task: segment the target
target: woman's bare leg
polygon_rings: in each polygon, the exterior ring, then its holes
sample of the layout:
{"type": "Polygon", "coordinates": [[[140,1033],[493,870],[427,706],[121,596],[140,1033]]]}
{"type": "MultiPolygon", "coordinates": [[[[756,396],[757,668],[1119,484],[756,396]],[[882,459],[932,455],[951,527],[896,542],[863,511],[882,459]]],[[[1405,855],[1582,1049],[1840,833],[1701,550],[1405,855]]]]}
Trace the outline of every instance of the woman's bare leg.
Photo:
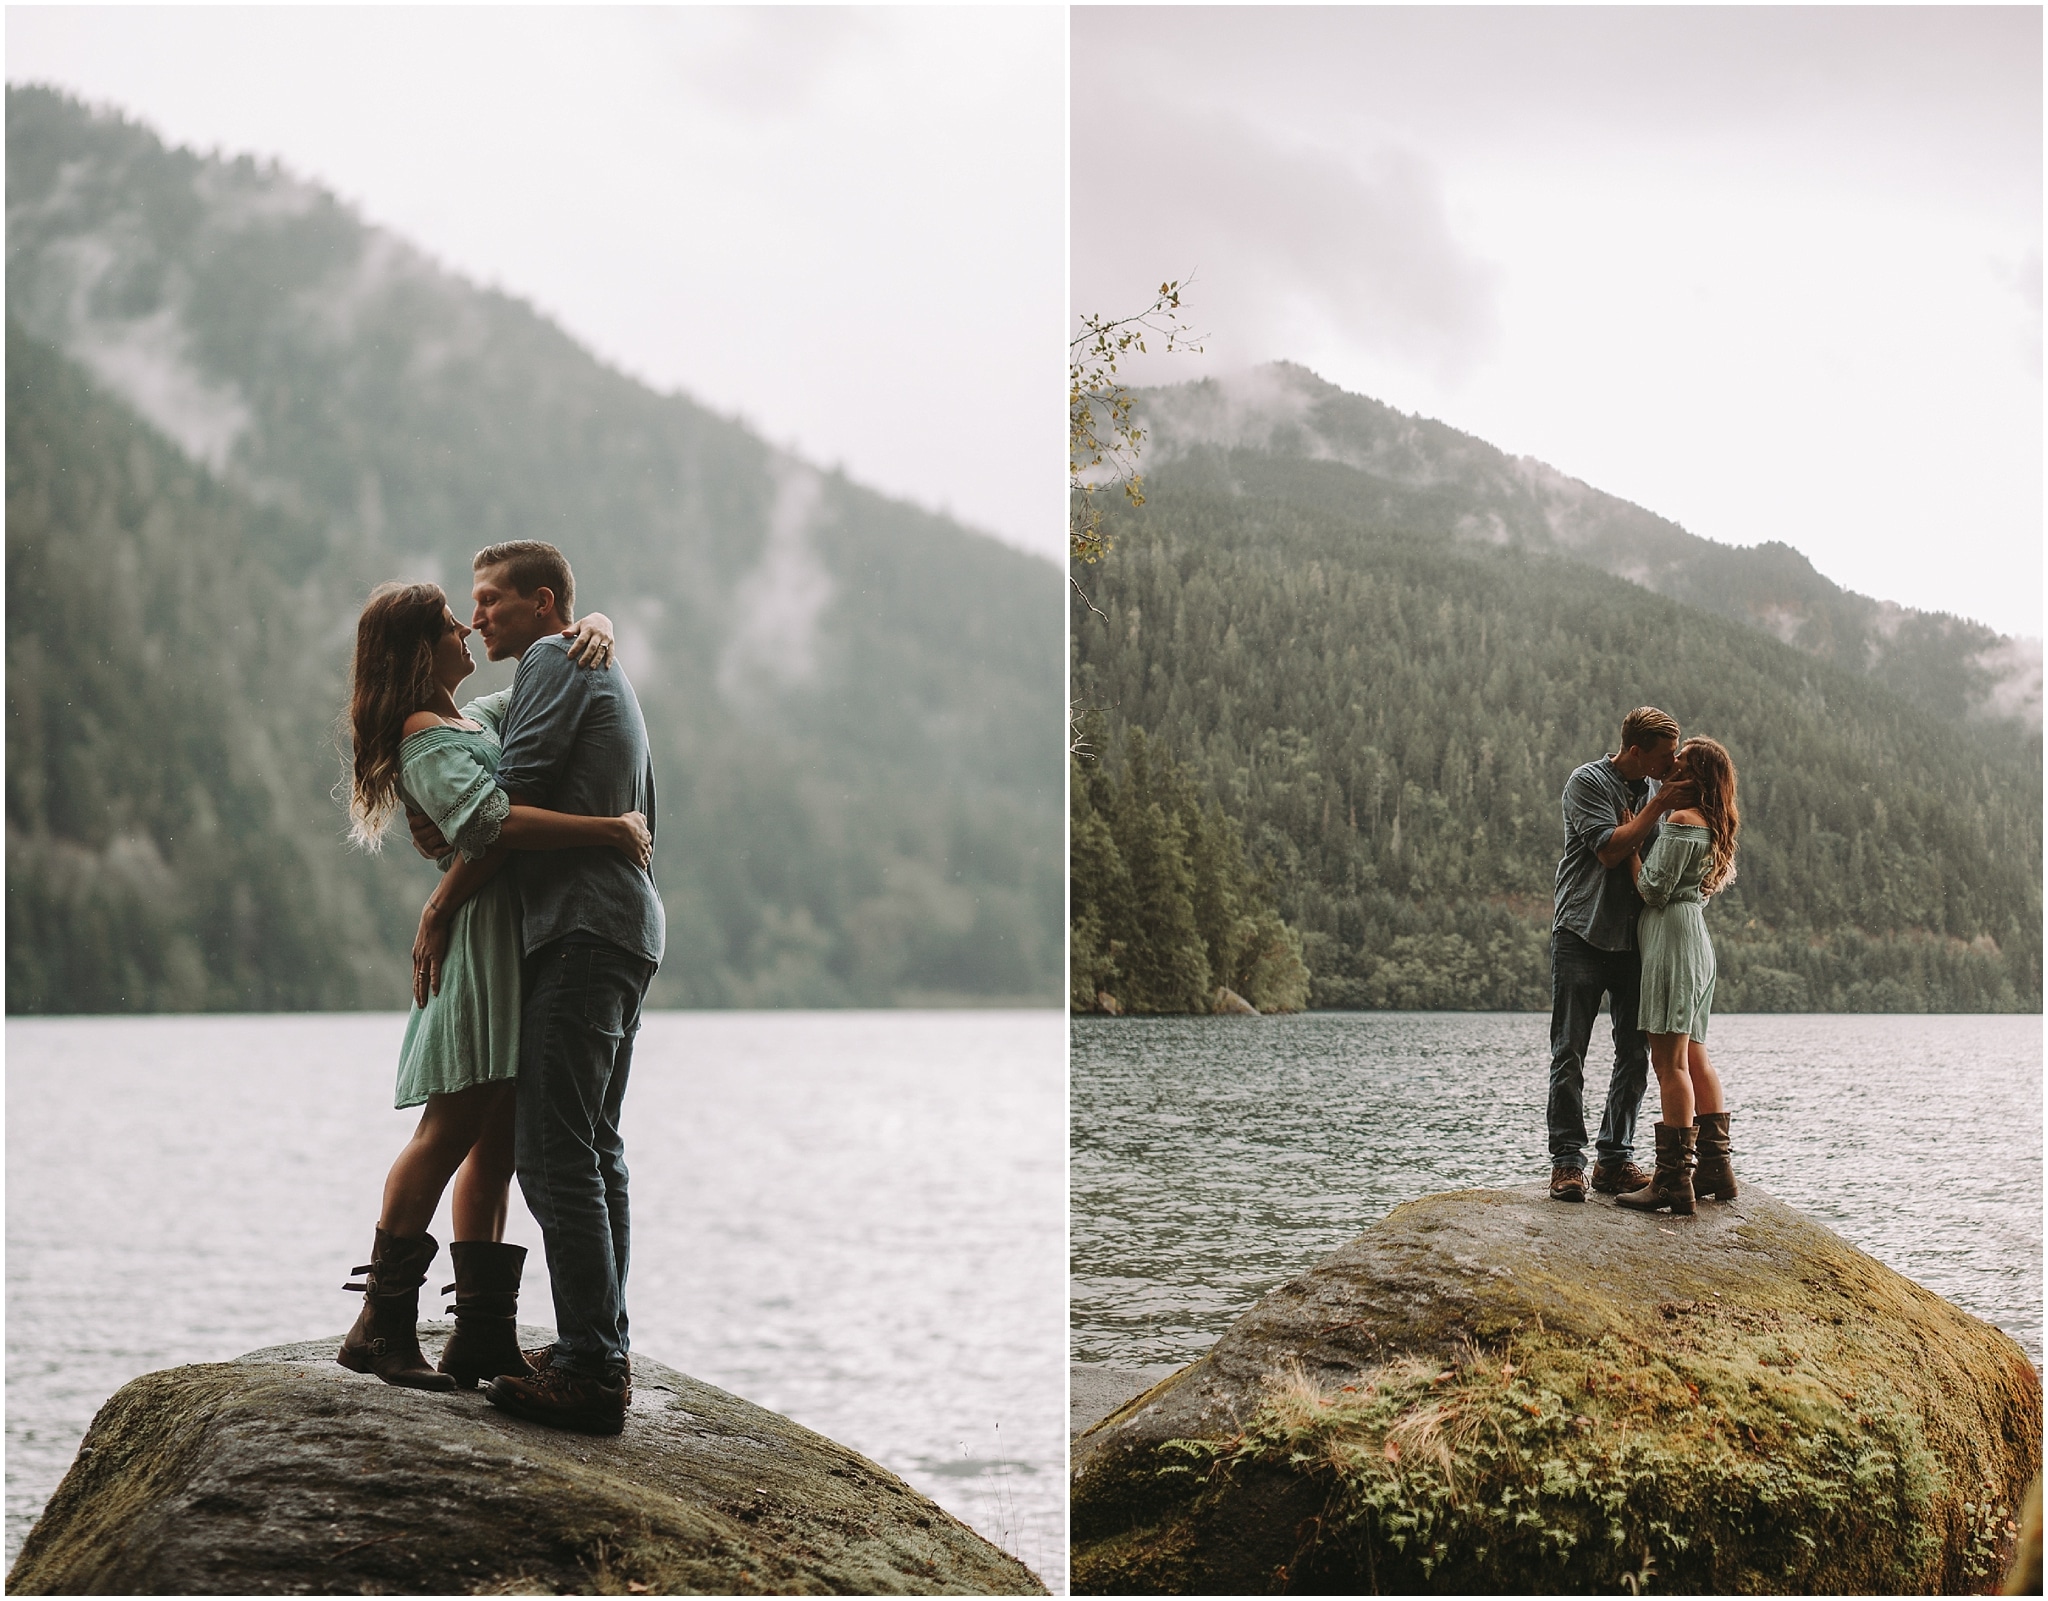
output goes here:
{"type": "Polygon", "coordinates": [[[493,1085],[484,1085],[457,1092],[430,1096],[415,1131],[391,1167],[384,1189],[379,1226],[396,1237],[410,1238],[426,1233],[449,1179],[476,1143],[491,1109],[493,1085]]]}
{"type": "Polygon", "coordinates": [[[1691,1128],[1694,1116],[1694,1099],[1693,1086],[1688,1070],[1688,1036],[1682,1033],[1668,1034],[1651,1033],[1648,1038],[1652,1066],[1658,1080],[1662,1123],[1677,1128],[1691,1128]]]}
{"type": "Polygon", "coordinates": [[[516,1105],[516,1081],[508,1080],[481,1087],[492,1098],[480,1134],[456,1174],[452,1202],[453,1240],[502,1242],[507,1217],[510,1185],[514,1170],[514,1117],[516,1105]]]}
{"type": "Polygon", "coordinates": [[[1714,1114],[1725,1110],[1722,1085],[1717,1072],[1713,1067],[1706,1048],[1701,1041],[1691,1039],[1686,1047],[1687,1072],[1697,1114],[1714,1114]]]}

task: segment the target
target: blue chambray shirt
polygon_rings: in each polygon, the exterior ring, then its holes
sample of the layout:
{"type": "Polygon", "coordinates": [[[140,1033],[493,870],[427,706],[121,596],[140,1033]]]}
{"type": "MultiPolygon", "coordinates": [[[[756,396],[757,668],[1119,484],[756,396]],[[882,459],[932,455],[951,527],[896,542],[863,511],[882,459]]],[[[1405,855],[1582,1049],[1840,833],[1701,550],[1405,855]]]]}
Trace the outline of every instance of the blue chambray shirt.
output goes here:
{"type": "MultiPolygon", "coordinates": [[[[547,635],[529,647],[520,660],[501,728],[502,750],[495,779],[501,788],[535,806],[578,815],[612,817],[639,810],[653,832],[656,826],[655,781],[644,722],[634,689],[616,662],[604,668],[582,668],[569,660],[566,639],[547,635]]],[[[528,954],[571,933],[587,933],[659,965],[665,946],[665,913],[651,874],[613,848],[599,847],[512,853],[522,905],[522,945],[528,954]]]]}
{"type": "MultiPolygon", "coordinates": [[[[1655,789],[1649,780],[1625,781],[1608,757],[1575,768],[1561,794],[1566,847],[1556,873],[1553,929],[1568,929],[1599,950],[1619,952],[1636,948],[1636,916],[1642,905],[1626,860],[1610,868],[1601,866],[1596,853],[1622,821],[1623,808],[1639,812],[1655,789]]],[[[1656,840],[1662,825],[1652,830],[1646,845],[1656,840]]]]}

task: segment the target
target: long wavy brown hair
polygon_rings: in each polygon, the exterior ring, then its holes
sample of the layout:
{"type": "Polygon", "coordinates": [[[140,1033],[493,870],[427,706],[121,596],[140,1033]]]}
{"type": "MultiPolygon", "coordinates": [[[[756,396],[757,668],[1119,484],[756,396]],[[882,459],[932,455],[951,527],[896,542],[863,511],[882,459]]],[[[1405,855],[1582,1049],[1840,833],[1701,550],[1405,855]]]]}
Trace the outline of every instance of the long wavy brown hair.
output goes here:
{"type": "Polygon", "coordinates": [[[387,583],[374,590],[360,614],[351,666],[348,730],[353,748],[349,806],[351,839],[371,851],[380,849],[385,828],[398,807],[399,753],[406,718],[434,702],[433,658],[436,645],[446,629],[447,598],[438,585],[387,583]]]}
{"type": "Polygon", "coordinates": [[[1709,863],[1701,885],[1703,893],[1712,895],[1733,879],[1737,835],[1740,827],[1736,770],[1728,751],[1713,739],[1697,735],[1687,741],[1676,754],[1675,765],[1681,775],[1691,780],[1698,792],[1695,806],[1706,818],[1711,838],[1709,863]]]}

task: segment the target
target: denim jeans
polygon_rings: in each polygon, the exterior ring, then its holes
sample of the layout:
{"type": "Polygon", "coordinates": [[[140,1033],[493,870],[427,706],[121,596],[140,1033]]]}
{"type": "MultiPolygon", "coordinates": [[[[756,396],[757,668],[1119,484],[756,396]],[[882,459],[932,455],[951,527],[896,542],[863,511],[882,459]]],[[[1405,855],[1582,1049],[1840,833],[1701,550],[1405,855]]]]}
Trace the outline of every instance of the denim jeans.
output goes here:
{"type": "Polygon", "coordinates": [[[624,1291],[629,1261],[628,1177],[619,1122],[644,993],[655,971],[653,963],[593,936],[571,935],[540,948],[526,957],[515,1144],[516,1169],[527,1206],[542,1229],[558,1330],[554,1361],[574,1376],[597,1380],[624,1373],[629,1347],[624,1291]]]}
{"type": "Polygon", "coordinates": [[[1635,949],[1615,953],[1598,949],[1567,929],[1554,929],[1552,939],[1552,991],[1551,1058],[1547,1114],[1549,1148],[1553,1167],[1583,1168],[1587,1134],[1584,1118],[1584,1069],[1601,998],[1609,998],[1615,1056],[1596,1148],[1599,1161],[1625,1161],[1632,1156],[1637,1117],[1649,1074],[1648,1038],[1636,1026],[1641,959],[1635,949]]]}

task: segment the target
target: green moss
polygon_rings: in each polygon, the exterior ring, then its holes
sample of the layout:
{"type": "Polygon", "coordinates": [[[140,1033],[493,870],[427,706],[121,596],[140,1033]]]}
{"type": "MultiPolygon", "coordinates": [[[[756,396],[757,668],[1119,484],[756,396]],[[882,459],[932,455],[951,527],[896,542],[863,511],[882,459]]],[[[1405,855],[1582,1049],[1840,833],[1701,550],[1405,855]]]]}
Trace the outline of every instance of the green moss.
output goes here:
{"type": "Polygon", "coordinates": [[[2013,1342],[1761,1194],[1668,1227],[1601,1208],[1554,1208],[1537,1192],[1461,1192],[1407,1203],[1346,1249],[1269,1294],[1205,1358],[1106,1419],[1076,1444],[1072,1573],[1076,1593],[1319,1591],[1619,1591],[1960,1593],[1992,1582],[2014,1537],[2008,1508],[2040,1469],[2039,1377],[2013,1342]]]}
{"type": "Polygon", "coordinates": [[[1194,1481],[1193,1518],[1243,1493],[1247,1476],[1279,1476],[1311,1489],[1321,1508],[1282,1575],[1289,1588],[1358,1584],[1380,1590],[1703,1590],[1737,1593],[1891,1590],[1903,1575],[1925,1574],[1941,1554],[1934,1509],[1946,1486],[1914,1412],[1888,1391],[1847,1394],[1802,1363],[1777,1331],[1725,1333],[1711,1356],[1634,1348],[1613,1336],[1588,1346],[1540,1336],[1488,1352],[1472,1346],[1450,1364],[1408,1357],[1328,1393],[1296,1374],[1282,1377],[1240,1433],[1227,1439],[1171,1441],[1158,1472],[1194,1481]]]}

